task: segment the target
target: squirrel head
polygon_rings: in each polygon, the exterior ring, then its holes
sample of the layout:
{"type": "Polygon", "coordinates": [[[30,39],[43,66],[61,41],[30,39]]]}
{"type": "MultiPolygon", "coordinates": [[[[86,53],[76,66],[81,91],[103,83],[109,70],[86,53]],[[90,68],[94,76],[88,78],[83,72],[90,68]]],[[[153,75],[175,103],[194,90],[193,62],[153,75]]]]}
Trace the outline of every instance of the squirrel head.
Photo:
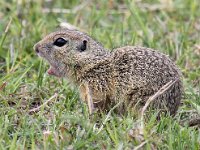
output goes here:
{"type": "Polygon", "coordinates": [[[69,76],[69,75],[73,70],[82,68],[95,62],[105,58],[109,52],[104,49],[102,45],[91,38],[91,37],[84,33],[77,30],[61,29],[59,29],[59,30],[49,34],[36,44],[34,45],[34,49],[38,55],[42,57],[47,60],[50,64],[50,68],[47,72],[51,75],[54,75],[58,77],[62,77],[69,76]]]}

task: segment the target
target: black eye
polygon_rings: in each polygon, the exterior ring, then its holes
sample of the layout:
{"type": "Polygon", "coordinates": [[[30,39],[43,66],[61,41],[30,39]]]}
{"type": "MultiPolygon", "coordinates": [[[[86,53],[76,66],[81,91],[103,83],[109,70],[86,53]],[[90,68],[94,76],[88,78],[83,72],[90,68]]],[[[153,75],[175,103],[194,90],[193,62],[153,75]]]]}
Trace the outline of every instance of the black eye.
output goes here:
{"type": "Polygon", "coordinates": [[[62,38],[59,38],[55,40],[53,44],[59,47],[61,47],[65,45],[68,41],[62,38]]]}

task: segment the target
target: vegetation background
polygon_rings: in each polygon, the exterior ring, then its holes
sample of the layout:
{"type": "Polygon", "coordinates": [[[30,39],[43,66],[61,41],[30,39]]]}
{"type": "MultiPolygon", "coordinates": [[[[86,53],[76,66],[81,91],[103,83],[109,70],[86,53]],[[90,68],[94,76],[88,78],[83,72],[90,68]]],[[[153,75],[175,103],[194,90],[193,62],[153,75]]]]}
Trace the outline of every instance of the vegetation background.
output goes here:
{"type": "Polygon", "coordinates": [[[200,116],[200,4],[199,0],[137,0],[133,1],[125,0],[86,0],[56,0],[1,0],[0,3],[0,149],[113,149],[175,149],[179,150],[188,149],[196,150],[200,149],[200,131],[198,127],[188,127],[189,119],[200,116]],[[46,75],[48,65],[36,55],[32,48],[34,44],[47,34],[53,31],[61,22],[66,22],[78,27],[92,36],[99,41],[109,49],[125,45],[140,45],[157,49],[170,56],[182,70],[184,77],[185,96],[175,118],[167,117],[162,117],[160,121],[156,121],[154,113],[146,112],[148,116],[145,120],[142,135],[139,134],[140,125],[138,128],[139,119],[135,112],[128,110],[124,116],[120,116],[112,112],[108,113],[96,114],[91,118],[88,113],[88,109],[79,99],[76,89],[69,88],[69,83],[65,80],[46,75]],[[36,111],[29,111],[35,109],[36,111]]]}

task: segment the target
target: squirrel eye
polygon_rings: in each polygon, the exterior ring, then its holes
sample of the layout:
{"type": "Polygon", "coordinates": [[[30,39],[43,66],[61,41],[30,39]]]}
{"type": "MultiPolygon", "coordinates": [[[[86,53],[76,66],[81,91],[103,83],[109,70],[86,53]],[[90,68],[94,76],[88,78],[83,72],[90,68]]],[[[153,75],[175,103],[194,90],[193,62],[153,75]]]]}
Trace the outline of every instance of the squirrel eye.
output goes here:
{"type": "Polygon", "coordinates": [[[66,40],[62,38],[59,38],[55,40],[53,44],[59,47],[61,47],[65,45],[68,41],[66,41],[66,40]]]}

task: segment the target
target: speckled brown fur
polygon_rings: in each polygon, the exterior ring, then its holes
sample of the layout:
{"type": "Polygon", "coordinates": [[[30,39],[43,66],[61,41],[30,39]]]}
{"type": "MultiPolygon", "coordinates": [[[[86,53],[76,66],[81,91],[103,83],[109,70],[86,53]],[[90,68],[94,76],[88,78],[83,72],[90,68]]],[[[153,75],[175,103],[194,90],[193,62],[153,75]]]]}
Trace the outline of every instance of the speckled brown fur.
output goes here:
{"type": "Polygon", "coordinates": [[[183,89],[181,79],[181,73],[174,63],[170,60],[168,56],[152,49],[148,48],[133,46],[127,46],[115,49],[111,52],[105,49],[102,45],[86,34],[76,30],[61,29],[48,35],[42,40],[35,45],[35,49],[40,56],[45,58],[53,69],[53,75],[60,77],[65,77],[78,87],[81,99],[87,102],[90,109],[91,114],[93,110],[93,103],[96,105],[103,102],[106,106],[108,101],[114,102],[115,103],[119,101],[130,102],[134,105],[138,105],[140,107],[145,104],[148,98],[160,89],[164,85],[170,81],[178,80],[173,86],[155,100],[152,107],[166,110],[172,115],[176,114],[181,98],[183,89]],[[61,47],[54,45],[55,39],[62,38],[69,42],[61,47]],[[80,51],[79,46],[86,40],[87,45],[85,51],[80,51]]]}

